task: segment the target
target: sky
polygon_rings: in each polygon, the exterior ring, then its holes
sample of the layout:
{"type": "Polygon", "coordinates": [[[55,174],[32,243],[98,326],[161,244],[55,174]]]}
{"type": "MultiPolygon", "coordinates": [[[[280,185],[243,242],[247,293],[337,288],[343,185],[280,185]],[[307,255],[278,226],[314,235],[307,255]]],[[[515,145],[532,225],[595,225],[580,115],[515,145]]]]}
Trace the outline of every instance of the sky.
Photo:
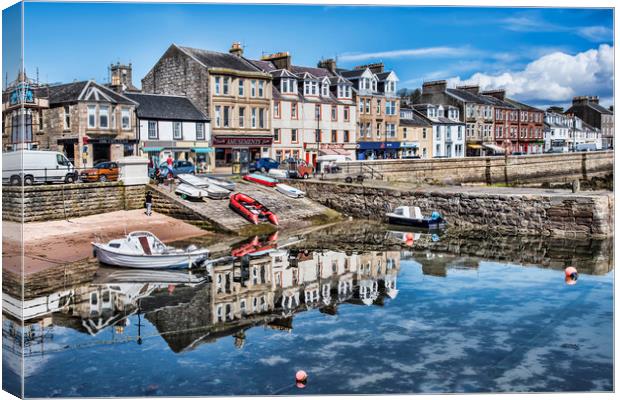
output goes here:
{"type": "Polygon", "coordinates": [[[294,64],[314,66],[320,58],[336,57],[340,68],[381,61],[400,78],[399,88],[415,89],[428,80],[447,79],[452,86],[458,83],[479,83],[484,89],[505,88],[510,96],[533,105],[568,105],[574,95],[598,95],[605,106],[613,103],[613,13],[611,9],[419,7],[174,4],[62,3],[26,2],[24,14],[24,65],[29,76],[34,77],[38,68],[40,80],[49,83],[88,79],[107,82],[107,65],[117,62],[134,64],[134,84],[140,87],[140,80],[172,43],[211,50],[226,52],[233,41],[240,41],[248,58],[257,58],[266,53],[290,51],[294,64]]]}

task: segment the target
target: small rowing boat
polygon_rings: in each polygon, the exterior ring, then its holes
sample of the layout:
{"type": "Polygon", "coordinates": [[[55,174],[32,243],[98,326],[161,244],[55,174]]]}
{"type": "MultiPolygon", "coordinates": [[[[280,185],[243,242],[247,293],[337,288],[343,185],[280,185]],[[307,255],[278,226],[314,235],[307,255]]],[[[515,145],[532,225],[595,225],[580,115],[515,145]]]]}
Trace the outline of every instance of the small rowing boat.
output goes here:
{"type": "MultiPolygon", "coordinates": [[[[219,200],[228,198],[230,191],[213,183],[207,179],[190,174],[179,174],[177,177],[183,184],[188,185],[201,190],[202,192],[202,197],[207,197],[213,199],[219,200]]],[[[192,192],[189,188],[185,187],[186,192],[192,192]]],[[[186,196],[190,196],[186,193],[186,196]]]]}
{"type": "Polygon", "coordinates": [[[294,198],[301,198],[305,196],[305,192],[302,191],[294,187],[285,184],[279,183],[280,184],[276,184],[276,190],[281,193],[285,194],[287,196],[294,198]]]}
{"type": "Polygon", "coordinates": [[[181,183],[175,188],[175,193],[179,195],[184,199],[200,199],[207,195],[206,190],[185,183],[181,183]]]}
{"type": "Polygon", "coordinates": [[[144,269],[173,269],[197,267],[202,265],[208,258],[209,250],[191,245],[185,249],[179,249],[167,246],[160,241],[156,236],[149,232],[143,231],[136,231],[128,234],[125,238],[112,240],[107,243],[92,243],[94,255],[102,263],[115,266],[144,269]]]}
{"type": "Polygon", "coordinates": [[[278,225],[278,220],[276,215],[261,203],[249,196],[242,193],[235,193],[230,196],[229,207],[254,224],[258,224],[260,222],[270,222],[275,225],[278,225]]]}
{"type": "Polygon", "coordinates": [[[243,177],[244,180],[260,184],[265,186],[272,187],[277,186],[275,185],[279,183],[277,179],[266,176],[259,174],[248,174],[243,177]]]}
{"type": "Polygon", "coordinates": [[[271,168],[267,173],[268,176],[273,178],[280,179],[286,179],[290,176],[289,175],[287,170],[281,169],[271,168]]]}
{"type": "Polygon", "coordinates": [[[207,181],[210,185],[215,185],[217,186],[225,189],[231,191],[235,190],[236,184],[233,182],[229,180],[217,177],[211,176],[205,176],[207,177],[202,178],[207,181]]]}
{"type": "Polygon", "coordinates": [[[393,212],[385,213],[389,224],[400,225],[431,229],[441,229],[445,227],[446,222],[438,212],[434,211],[429,218],[423,216],[419,207],[401,206],[396,208],[393,212]]]}

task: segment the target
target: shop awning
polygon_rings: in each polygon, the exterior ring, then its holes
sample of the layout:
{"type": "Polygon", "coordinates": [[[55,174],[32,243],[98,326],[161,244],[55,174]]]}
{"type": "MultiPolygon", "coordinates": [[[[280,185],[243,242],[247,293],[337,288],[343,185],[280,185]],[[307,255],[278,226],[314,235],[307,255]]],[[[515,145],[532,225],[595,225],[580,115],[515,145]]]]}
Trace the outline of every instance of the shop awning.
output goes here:
{"type": "Polygon", "coordinates": [[[196,153],[209,153],[214,152],[214,149],[210,147],[206,147],[208,148],[193,148],[192,150],[196,153]]]}
{"type": "Polygon", "coordinates": [[[487,143],[483,144],[484,147],[493,151],[496,153],[501,153],[501,154],[505,153],[505,149],[503,147],[495,145],[496,144],[485,144],[487,143]]]}
{"type": "Polygon", "coordinates": [[[357,148],[361,150],[367,150],[388,149],[396,149],[400,148],[400,142],[358,142],[357,144],[357,148]]]}
{"type": "Polygon", "coordinates": [[[163,150],[163,148],[161,147],[144,147],[143,150],[143,152],[159,152],[163,150]]]}
{"type": "Polygon", "coordinates": [[[483,147],[479,144],[477,144],[469,143],[468,145],[467,143],[467,148],[472,149],[480,149],[483,147]]]}

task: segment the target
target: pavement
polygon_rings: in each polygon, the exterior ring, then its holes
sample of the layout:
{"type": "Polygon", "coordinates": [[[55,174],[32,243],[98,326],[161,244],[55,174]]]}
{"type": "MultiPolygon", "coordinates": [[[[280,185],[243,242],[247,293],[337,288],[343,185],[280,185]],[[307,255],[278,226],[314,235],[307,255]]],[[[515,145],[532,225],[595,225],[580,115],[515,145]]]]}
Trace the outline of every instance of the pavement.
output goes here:
{"type": "Polygon", "coordinates": [[[143,209],[138,210],[120,211],[70,219],[27,223],[23,225],[13,222],[3,221],[2,237],[3,241],[3,263],[2,268],[16,273],[20,273],[21,236],[20,227],[23,227],[24,273],[29,274],[37,272],[52,266],[78,261],[90,257],[92,253],[91,241],[105,241],[122,237],[127,233],[134,231],[146,230],[153,233],[164,242],[179,240],[211,234],[201,229],[162,214],[154,213],[150,216],[146,216],[143,209]]]}

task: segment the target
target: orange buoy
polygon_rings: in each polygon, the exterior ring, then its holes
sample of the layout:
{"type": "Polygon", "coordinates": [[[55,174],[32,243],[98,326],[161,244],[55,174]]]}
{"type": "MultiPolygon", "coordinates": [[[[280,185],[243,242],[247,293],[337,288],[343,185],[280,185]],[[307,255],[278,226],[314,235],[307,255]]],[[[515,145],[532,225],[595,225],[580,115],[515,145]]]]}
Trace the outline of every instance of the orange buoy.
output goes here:
{"type": "Polygon", "coordinates": [[[406,240],[409,240],[413,241],[414,237],[412,233],[411,232],[407,232],[409,233],[406,233],[406,240]]]}
{"type": "Polygon", "coordinates": [[[572,267],[567,267],[565,270],[565,275],[574,279],[575,280],[576,280],[578,276],[578,272],[576,268],[572,267]]]}

